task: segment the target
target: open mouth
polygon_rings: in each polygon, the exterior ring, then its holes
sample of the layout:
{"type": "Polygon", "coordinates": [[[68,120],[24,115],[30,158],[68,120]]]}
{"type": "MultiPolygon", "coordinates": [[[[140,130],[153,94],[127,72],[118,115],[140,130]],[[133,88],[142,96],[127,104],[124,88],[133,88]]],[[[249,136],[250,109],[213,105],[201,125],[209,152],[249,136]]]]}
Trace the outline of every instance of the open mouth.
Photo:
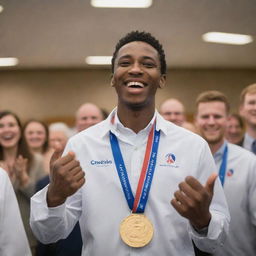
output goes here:
{"type": "Polygon", "coordinates": [[[145,86],[143,83],[139,82],[128,82],[126,85],[127,87],[132,88],[144,88],[145,86]]]}
{"type": "Polygon", "coordinates": [[[6,135],[2,137],[3,140],[8,141],[13,139],[14,135],[6,135]]]}

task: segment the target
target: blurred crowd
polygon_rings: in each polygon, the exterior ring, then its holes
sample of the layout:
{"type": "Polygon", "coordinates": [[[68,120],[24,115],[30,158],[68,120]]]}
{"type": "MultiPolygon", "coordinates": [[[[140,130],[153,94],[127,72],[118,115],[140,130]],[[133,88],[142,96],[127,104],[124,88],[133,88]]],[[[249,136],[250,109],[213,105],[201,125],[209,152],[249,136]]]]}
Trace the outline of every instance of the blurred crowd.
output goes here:
{"type": "MultiPolygon", "coordinates": [[[[54,150],[64,150],[66,144],[69,138],[75,134],[84,130],[100,122],[109,115],[98,106],[92,103],[85,103],[79,108],[75,114],[75,122],[74,127],[68,127],[64,122],[58,122],[47,125],[42,121],[34,119],[29,120],[22,125],[20,118],[13,112],[6,110],[0,111],[0,162],[1,172],[7,173],[16,197],[11,197],[10,205],[15,204],[17,198],[20,215],[17,211],[17,235],[20,231],[19,239],[24,239],[24,244],[28,242],[32,255],[81,255],[82,241],[78,223],[68,238],[54,244],[44,245],[38,242],[34,236],[29,225],[30,205],[30,200],[31,196],[48,184],[50,180],[49,173],[50,160],[54,150]],[[22,222],[18,221],[21,216],[22,222]],[[24,225],[25,232],[22,231],[24,225]],[[71,242],[73,246],[68,246],[71,242]]],[[[160,105],[159,112],[166,120],[200,135],[207,141],[212,151],[213,155],[217,152],[216,143],[224,138],[225,141],[239,146],[256,154],[256,83],[246,87],[241,93],[240,104],[237,108],[237,113],[229,113],[229,104],[219,99],[219,92],[215,91],[207,92],[207,95],[201,94],[197,100],[193,121],[186,119],[186,111],[183,104],[180,100],[172,98],[166,100],[160,105]],[[222,102],[226,108],[220,105],[214,103],[222,102]]]]}

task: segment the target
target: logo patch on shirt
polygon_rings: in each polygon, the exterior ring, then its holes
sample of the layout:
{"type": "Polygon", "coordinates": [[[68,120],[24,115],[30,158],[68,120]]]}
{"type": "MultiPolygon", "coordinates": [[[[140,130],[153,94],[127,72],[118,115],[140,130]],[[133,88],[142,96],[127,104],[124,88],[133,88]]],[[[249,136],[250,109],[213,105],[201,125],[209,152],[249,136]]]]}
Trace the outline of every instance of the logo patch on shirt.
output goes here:
{"type": "Polygon", "coordinates": [[[168,153],[165,155],[164,162],[165,163],[161,164],[159,165],[161,166],[169,167],[176,168],[180,167],[175,164],[176,160],[176,158],[175,154],[171,153],[168,153]]]}
{"type": "Polygon", "coordinates": [[[175,162],[176,158],[174,154],[170,153],[166,154],[165,158],[167,163],[169,164],[173,164],[175,162]]]}
{"type": "Polygon", "coordinates": [[[229,169],[227,172],[227,176],[230,177],[234,174],[234,170],[233,169],[229,169]]]}
{"type": "Polygon", "coordinates": [[[105,167],[112,164],[112,160],[91,160],[90,163],[91,165],[99,167],[105,167]]]}

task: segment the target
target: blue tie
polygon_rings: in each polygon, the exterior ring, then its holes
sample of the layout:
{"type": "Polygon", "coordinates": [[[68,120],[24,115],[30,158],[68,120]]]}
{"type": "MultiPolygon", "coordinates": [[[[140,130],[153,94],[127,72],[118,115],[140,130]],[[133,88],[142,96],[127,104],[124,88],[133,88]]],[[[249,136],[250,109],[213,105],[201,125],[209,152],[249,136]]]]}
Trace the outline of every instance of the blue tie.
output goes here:
{"type": "Polygon", "coordinates": [[[254,140],[251,147],[253,153],[256,155],[256,140],[254,140]]]}

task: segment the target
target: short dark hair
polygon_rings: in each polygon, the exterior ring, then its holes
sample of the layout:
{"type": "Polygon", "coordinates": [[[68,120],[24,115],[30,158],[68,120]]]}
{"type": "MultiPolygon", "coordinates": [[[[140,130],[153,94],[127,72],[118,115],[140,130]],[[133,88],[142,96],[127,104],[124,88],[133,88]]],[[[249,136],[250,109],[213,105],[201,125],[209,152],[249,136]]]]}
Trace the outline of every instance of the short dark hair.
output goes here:
{"type": "Polygon", "coordinates": [[[117,56],[119,49],[123,46],[131,42],[137,41],[141,41],[146,43],[150,45],[155,49],[156,49],[159,55],[159,57],[161,68],[161,74],[166,74],[166,69],[167,69],[166,65],[165,54],[162,46],[156,38],[154,37],[149,33],[148,32],[132,31],[120,39],[116,45],[115,50],[113,54],[112,61],[112,73],[114,73],[114,66],[115,60],[117,56]]]}

